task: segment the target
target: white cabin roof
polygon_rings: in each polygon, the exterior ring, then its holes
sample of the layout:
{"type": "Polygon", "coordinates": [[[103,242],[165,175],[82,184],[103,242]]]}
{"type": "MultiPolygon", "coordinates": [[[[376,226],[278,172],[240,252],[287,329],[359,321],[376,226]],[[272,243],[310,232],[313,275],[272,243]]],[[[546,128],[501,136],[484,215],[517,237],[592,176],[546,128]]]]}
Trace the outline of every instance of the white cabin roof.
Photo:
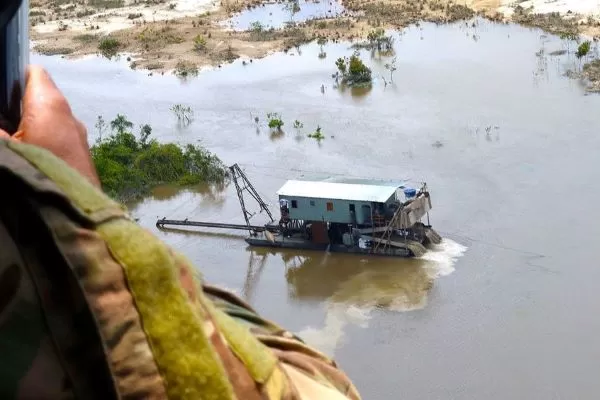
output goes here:
{"type": "Polygon", "coordinates": [[[389,185],[382,184],[378,185],[370,184],[356,184],[316,181],[309,181],[289,180],[281,187],[277,193],[279,196],[312,198],[345,200],[383,203],[396,193],[399,186],[388,184],[389,185]]]}

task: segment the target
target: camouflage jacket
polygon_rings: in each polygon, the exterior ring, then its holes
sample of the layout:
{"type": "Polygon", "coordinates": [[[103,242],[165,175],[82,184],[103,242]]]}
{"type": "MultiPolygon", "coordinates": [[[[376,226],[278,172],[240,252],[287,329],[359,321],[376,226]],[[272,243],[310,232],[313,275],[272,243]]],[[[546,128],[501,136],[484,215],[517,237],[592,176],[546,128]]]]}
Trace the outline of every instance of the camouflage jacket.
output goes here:
{"type": "Polygon", "coordinates": [[[0,140],[0,181],[3,187],[0,205],[0,399],[207,399],[214,400],[303,399],[360,400],[355,387],[333,361],[309,347],[293,334],[262,318],[248,305],[232,294],[206,284],[187,260],[134,222],[123,207],[108,198],[74,170],[46,150],[12,141],[0,140]]]}

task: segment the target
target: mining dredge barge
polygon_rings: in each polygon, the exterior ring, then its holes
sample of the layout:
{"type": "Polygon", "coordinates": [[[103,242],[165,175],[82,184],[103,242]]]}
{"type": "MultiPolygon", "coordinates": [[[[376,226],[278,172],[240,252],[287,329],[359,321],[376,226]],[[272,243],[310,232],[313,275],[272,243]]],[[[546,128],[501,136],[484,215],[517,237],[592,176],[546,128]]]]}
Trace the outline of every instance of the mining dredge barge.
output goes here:
{"type": "Polygon", "coordinates": [[[419,257],[426,253],[428,244],[440,244],[441,238],[429,224],[429,212],[432,208],[430,195],[426,183],[421,183],[417,189],[402,183],[391,183],[360,179],[330,179],[317,181],[289,180],[278,190],[280,217],[277,222],[271,212],[238,165],[234,164],[230,170],[246,224],[228,224],[224,223],[159,219],[155,225],[162,230],[171,226],[190,226],[214,228],[247,230],[250,234],[245,240],[250,246],[309,250],[402,257],[419,257]],[[245,193],[258,203],[260,214],[264,211],[270,220],[267,224],[252,225],[250,221],[257,214],[247,211],[245,193]]]}

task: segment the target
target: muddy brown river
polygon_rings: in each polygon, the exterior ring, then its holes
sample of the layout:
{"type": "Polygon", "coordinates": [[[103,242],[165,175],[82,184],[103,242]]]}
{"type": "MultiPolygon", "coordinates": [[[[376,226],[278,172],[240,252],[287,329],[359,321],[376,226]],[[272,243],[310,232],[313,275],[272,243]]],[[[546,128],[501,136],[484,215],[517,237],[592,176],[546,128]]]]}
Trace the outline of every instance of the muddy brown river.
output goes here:
{"type": "MultiPolygon", "coordinates": [[[[347,42],[326,46],[327,58],[318,58],[319,46],[312,45],[243,65],[240,60],[182,84],[174,75],[147,77],[147,73],[128,70],[126,61],[108,62],[95,57],[74,61],[36,56],[32,60],[46,65],[70,99],[76,114],[86,122],[93,141],[96,116],[102,114],[107,121],[124,112],[135,124],[150,123],[158,140],[203,144],[229,165],[237,162],[276,213],[276,190],[288,179],[339,176],[424,180],[432,190],[432,224],[446,239],[422,259],[405,260],[291,251],[272,252],[247,248],[243,231],[203,233],[157,231],[153,224],[161,217],[242,223],[243,219],[233,184],[224,191],[201,189],[178,191],[166,186],[131,209],[142,225],[188,256],[211,282],[230,288],[246,298],[262,313],[302,335],[308,342],[335,357],[353,379],[365,399],[592,399],[600,390],[599,288],[600,276],[593,239],[600,237],[599,204],[600,97],[586,94],[580,82],[563,76],[566,69],[581,66],[573,54],[550,56],[553,51],[577,47],[535,30],[481,22],[475,27],[465,25],[412,27],[396,37],[397,67],[393,83],[384,84],[386,58],[362,54],[377,80],[368,94],[333,89],[334,58],[352,53],[347,42]],[[169,108],[177,102],[194,107],[195,122],[181,129],[169,108]],[[283,136],[272,136],[265,125],[267,112],[280,112],[285,122],[283,136]],[[320,144],[305,136],[319,126],[326,137],[320,144]],[[300,134],[291,126],[296,119],[305,123],[300,134]]],[[[252,221],[265,222],[266,216],[259,214],[252,221]]]]}

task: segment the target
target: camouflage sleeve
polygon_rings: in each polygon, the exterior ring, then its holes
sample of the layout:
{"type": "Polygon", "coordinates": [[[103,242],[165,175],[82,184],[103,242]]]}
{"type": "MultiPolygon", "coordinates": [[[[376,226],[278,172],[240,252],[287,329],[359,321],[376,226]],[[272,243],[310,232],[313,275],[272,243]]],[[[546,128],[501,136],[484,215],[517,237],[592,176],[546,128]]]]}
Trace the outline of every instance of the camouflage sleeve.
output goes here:
{"type": "Polygon", "coordinates": [[[235,295],[205,283],[187,259],[133,222],[124,208],[108,198],[60,160],[41,148],[0,140],[0,178],[9,196],[0,196],[0,350],[4,358],[0,370],[0,398],[37,399],[83,398],[88,399],[249,399],[322,399],[357,400],[361,397],[346,375],[329,358],[304,344],[300,338],[264,318],[235,295]]]}

